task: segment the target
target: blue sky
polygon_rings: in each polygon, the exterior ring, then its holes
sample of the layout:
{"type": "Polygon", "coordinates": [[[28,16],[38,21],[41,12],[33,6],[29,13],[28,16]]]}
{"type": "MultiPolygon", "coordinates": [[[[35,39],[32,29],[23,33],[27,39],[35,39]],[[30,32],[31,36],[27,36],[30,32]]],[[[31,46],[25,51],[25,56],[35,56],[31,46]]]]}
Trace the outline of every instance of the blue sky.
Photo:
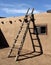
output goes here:
{"type": "Polygon", "coordinates": [[[51,0],[0,0],[0,16],[6,17],[15,16],[20,16],[25,15],[26,12],[29,7],[31,12],[32,7],[33,8],[35,9],[34,13],[46,12],[44,11],[51,9],[51,0]]]}

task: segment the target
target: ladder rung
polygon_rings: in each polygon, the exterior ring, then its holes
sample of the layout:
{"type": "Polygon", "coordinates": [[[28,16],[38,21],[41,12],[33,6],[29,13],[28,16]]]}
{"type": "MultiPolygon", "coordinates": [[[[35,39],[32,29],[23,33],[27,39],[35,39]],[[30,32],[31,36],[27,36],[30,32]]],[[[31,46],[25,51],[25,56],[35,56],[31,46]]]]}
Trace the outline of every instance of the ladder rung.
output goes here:
{"type": "Polygon", "coordinates": [[[26,28],[28,26],[23,26],[22,29],[26,28]]]}
{"type": "Polygon", "coordinates": [[[28,28],[31,29],[35,29],[33,28],[28,28]]]}
{"type": "Polygon", "coordinates": [[[31,39],[34,40],[38,40],[36,37],[35,39],[31,39]]]}
{"type": "Polygon", "coordinates": [[[20,34],[21,30],[20,30],[18,34],[20,34]]]}
{"type": "Polygon", "coordinates": [[[18,38],[22,38],[24,33],[20,34],[20,37],[18,38]]]}
{"type": "Polygon", "coordinates": [[[33,33],[29,32],[31,33],[29,34],[35,34],[33,33]]]}
{"type": "Polygon", "coordinates": [[[15,46],[13,50],[18,49],[20,48],[15,48],[15,46]]]}
{"type": "Polygon", "coordinates": [[[18,40],[17,43],[22,41],[20,40],[18,40]]]}
{"type": "MultiPolygon", "coordinates": [[[[16,38],[20,37],[19,36],[18,34],[16,38]]],[[[15,40],[16,40],[16,39],[15,38],[15,40]]]]}
{"type": "Polygon", "coordinates": [[[38,47],[39,47],[41,46],[35,45],[33,46],[38,47]]]}

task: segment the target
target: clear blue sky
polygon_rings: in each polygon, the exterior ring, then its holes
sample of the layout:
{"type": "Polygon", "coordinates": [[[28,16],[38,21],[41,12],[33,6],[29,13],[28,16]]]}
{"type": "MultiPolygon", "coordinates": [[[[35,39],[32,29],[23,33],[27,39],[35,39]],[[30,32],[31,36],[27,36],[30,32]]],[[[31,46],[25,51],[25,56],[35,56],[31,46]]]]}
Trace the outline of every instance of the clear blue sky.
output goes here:
{"type": "MultiPolygon", "coordinates": [[[[44,12],[49,9],[51,9],[51,0],[0,0],[0,16],[10,17],[11,16],[20,16],[25,14],[27,9],[30,8],[32,9],[33,7],[35,9],[34,13],[37,13],[44,12]]],[[[31,10],[30,9],[30,11],[31,11],[31,10]]]]}

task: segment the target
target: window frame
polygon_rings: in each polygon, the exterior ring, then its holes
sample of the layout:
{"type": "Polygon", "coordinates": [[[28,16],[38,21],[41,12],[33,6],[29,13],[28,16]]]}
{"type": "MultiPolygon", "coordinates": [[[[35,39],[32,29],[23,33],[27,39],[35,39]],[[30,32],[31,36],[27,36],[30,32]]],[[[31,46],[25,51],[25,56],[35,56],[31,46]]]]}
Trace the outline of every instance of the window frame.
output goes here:
{"type": "MultiPolygon", "coordinates": [[[[44,27],[42,26],[46,27],[45,29],[45,33],[41,33],[41,30],[39,34],[38,32],[38,35],[47,35],[47,28],[47,24],[35,24],[37,25],[35,26],[40,28],[39,30],[42,28],[40,27],[44,27]]],[[[36,34],[35,32],[34,34],[36,34]]],[[[35,30],[35,29],[34,28],[34,30],[35,30]]]]}

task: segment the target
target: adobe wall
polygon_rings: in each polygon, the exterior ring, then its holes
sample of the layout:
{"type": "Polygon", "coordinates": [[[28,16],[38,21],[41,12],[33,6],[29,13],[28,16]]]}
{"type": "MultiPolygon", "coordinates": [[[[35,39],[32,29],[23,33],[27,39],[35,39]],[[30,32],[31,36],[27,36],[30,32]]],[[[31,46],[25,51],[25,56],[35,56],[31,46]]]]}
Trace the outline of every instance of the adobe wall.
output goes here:
{"type": "Polygon", "coordinates": [[[35,15],[35,17],[36,21],[35,19],[36,24],[43,25],[47,25],[47,35],[39,35],[43,49],[44,53],[51,54],[51,48],[50,50],[51,46],[51,14],[49,13],[43,13],[41,14],[37,15],[39,14],[35,15]]]}
{"type": "MultiPolygon", "coordinates": [[[[12,45],[14,41],[14,39],[15,39],[19,29],[22,22],[19,21],[19,19],[23,20],[24,17],[13,17],[9,18],[1,19],[0,20],[0,27],[6,39],[9,44],[9,46],[13,46],[12,45]],[[9,22],[11,19],[12,23],[12,24],[9,22]],[[4,22],[4,24],[1,23],[3,20],[4,22]]],[[[40,40],[42,45],[43,51],[45,54],[51,54],[51,14],[47,13],[44,13],[40,14],[35,14],[35,23],[38,25],[45,25],[43,24],[47,25],[47,35],[39,35],[40,40]]],[[[25,41],[24,46],[23,48],[28,50],[32,50],[32,44],[29,33],[28,31],[25,41]]],[[[31,28],[32,26],[32,22],[30,26],[31,28]]],[[[34,37],[34,36],[33,35],[33,37],[34,37]]],[[[35,42],[36,44],[36,41],[35,42]]],[[[19,45],[19,44],[18,43],[18,45],[19,45]]]]}

